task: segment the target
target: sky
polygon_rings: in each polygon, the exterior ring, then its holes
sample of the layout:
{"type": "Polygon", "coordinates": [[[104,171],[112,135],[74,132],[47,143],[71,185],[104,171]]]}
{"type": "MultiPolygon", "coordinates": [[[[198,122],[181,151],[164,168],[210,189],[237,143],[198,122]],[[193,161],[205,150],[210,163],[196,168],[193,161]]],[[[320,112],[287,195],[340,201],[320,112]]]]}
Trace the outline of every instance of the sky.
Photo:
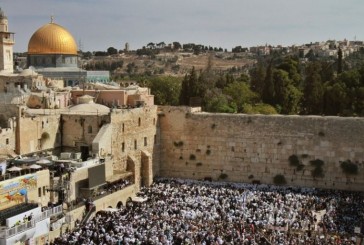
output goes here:
{"type": "Polygon", "coordinates": [[[293,0],[125,0],[0,0],[0,6],[8,17],[10,32],[15,32],[14,52],[26,52],[29,39],[36,30],[45,24],[50,22],[50,16],[54,15],[54,22],[69,30],[83,51],[106,51],[108,47],[123,49],[127,41],[131,49],[135,50],[144,46],[151,42],[157,43],[161,42],[170,43],[177,41],[181,43],[193,43],[225,48],[229,50],[236,46],[248,47],[269,44],[275,46],[279,45],[288,46],[332,39],[339,40],[364,40],[364,0],[307,0],[303,1],[293,0]]]}

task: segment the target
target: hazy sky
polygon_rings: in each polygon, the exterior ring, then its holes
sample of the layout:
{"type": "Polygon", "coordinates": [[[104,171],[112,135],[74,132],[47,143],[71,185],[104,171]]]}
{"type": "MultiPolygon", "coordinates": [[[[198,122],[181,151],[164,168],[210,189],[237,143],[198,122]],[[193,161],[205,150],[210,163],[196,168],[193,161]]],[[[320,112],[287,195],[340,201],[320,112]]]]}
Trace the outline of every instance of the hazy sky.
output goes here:
{"type": "Polygon", "coordinates": [[[291,0],[147,0],[0,0],[0,7],[5,11],[9,21],[9,31],[15,32],[15,52],[27,51],[28,42],[32,34],[40,27],[50,21],[50,16],[55,15],[55,23],[62,25],[70,31],[79,45],[81,41],[83,51],[105,51],[109,46],[122,50],[127,41],[132,49],[137,49],[151,42],[157,43],[163,41],[167,44],[178,40],[181,44],[190,42],[230,49],[238,45],[245,47],[268,44],[275,45],[285,45],[300,44],[331,39],[342,40],[346,38],[350,40],[364,40],[364,0],[307,0],[303,1],[291,0]]]}

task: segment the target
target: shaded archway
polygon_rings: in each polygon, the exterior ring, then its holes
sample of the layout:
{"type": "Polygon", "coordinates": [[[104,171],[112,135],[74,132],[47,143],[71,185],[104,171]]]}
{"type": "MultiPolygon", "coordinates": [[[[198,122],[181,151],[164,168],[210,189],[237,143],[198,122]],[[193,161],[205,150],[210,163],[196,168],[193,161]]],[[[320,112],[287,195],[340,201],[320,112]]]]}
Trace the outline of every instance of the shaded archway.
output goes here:
{"type": "Polygon", "coordinates": [[[118,202],[116,207],[119,209],[121,209],[123,207],[123,203],[124,202],[120,201],[118,202]]]}

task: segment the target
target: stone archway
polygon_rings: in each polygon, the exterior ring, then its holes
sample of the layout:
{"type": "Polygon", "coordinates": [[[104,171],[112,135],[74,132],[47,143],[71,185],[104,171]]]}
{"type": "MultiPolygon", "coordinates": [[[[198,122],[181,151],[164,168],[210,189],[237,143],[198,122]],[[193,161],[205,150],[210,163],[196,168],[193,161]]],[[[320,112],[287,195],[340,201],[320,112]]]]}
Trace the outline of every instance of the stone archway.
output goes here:
{"type": "Polygon", "coordinates": [[[121,201],[119,201],[116,206],[116,208],[120,209],[121,208],[123,207],[123,202],[121,201]]]}
{"type": "Polygon", "coordinates": [[[45,147],[46,143],[49,141],[50,137],[50,136],[48,132],[43,132],[40,139],[40,149],[47,148],[49,147],[45,147]]]}

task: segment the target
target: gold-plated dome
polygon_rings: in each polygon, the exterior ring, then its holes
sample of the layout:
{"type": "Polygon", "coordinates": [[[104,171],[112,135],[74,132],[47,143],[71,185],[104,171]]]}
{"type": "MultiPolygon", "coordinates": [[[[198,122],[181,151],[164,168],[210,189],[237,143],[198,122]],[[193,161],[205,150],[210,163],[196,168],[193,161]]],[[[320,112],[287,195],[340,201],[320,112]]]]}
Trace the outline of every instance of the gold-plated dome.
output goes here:
{"type": "Polygon", "coordinates": [[[77,46],[75,41],[71,34],[63,27],[52,22],[43,26],[36,31],[32,36],[28,44],[28,54],[60,54],[77,55],[77,46]]]}

